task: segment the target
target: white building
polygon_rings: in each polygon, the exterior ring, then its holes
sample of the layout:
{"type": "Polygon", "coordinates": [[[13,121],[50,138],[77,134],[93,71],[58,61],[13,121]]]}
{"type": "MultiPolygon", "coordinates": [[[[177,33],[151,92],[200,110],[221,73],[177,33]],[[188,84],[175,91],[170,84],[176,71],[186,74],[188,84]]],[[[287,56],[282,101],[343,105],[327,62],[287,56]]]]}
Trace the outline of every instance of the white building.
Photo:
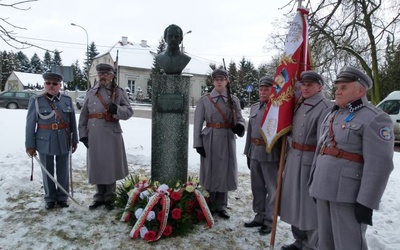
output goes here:
{"type": "MultiPolygon", "coordinates": [[[[147,85],[150,78],[151,70],[157,50],[157,46],[149,46],[146,40],[142,40],[141,43],[136,44],[128,41],[127,37],[122,37],[122,40],[116,43],[109,51],[94,58],[89,73],[91,85],[95,82],[97,76],[96,67],[99,63],[106,63],[111,65],[115,65],[114,63],[117,59],[117,53],[118,55],[118,62],[117,77],[118,85],[122,88],[130,90],[134,97],[139,97],[139,95],[148,96],[147,89],[147,85]]],[[[210,75],[212,71],[209,65],[209,61],[200,59],[193,55],[187,53],[192,59],[182,73],[183,74],[191,76],[190,85],[190,98],[196,102],[201,97],[202,91],[202,86],[206,86],[206,81],[207,75],[210,75]]]]}

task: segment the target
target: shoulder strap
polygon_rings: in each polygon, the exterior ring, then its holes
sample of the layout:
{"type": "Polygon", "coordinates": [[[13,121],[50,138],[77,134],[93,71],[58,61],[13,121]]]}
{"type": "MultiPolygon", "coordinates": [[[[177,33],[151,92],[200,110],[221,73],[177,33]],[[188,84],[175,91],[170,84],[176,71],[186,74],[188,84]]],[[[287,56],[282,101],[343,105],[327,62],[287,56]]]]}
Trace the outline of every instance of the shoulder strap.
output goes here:
{"type": "Polygon", "coordinates": [[[229,123],[229,122],[225,114],[222,109],[218,106],[218,104],[213,101],[210,95],[208,95],[208,97],[210,101],[218,111],[221,115],[225,123],[229,123]]]}

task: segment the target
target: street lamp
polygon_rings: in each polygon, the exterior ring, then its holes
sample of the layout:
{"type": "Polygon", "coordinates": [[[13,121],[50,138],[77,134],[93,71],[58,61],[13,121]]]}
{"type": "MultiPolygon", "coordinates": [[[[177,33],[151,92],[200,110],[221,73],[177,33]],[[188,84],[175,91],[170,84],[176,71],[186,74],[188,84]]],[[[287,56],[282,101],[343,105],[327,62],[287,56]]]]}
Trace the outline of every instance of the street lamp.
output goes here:
{"type": "Polygon", "coordinates": [[[85,28],[81,26],[74,23],[71,23],[72,26],[76,26],[84,30],[86,34],[87,46],[86,56],[87,58],[87,89],[89,89],[90,88],[89,73],[89,44],[88,34],[85,28]]]}
{"type": "Polygon", "coordinates": [[[183,34],[182,38],[181,47],[181,52],[183,53],[184,52],[183,39],[186,34],[189,34],[193,32],[190,30],[188,31],[187,32],[183,34]]]}

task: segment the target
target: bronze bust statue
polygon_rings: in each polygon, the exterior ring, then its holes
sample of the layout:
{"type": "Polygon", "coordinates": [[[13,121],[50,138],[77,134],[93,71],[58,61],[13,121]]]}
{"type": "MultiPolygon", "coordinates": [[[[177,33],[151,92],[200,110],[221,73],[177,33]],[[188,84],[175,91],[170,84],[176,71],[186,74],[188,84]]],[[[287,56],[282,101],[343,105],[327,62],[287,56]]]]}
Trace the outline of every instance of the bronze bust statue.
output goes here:
{"type": "Polygon", "coordinates": [[[164,39],[167,44],[167,49],[162,53],[156,56],[156,61],[164,71],[167,74],[181,74],[183,70],[192,58],[190,57],[180,51],[180,45],[183,39],[183,32],[181,28],[175,24],[171,24],[165,29],[164,34],[164,39]]]}

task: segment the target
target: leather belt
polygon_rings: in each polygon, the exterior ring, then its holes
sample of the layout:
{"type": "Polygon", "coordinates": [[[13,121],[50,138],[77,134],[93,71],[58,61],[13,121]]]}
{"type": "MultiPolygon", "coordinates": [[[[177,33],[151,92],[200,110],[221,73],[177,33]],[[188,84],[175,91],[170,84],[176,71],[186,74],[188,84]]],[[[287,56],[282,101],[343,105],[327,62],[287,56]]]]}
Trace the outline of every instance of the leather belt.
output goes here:
{"type": "Polygon", "coordinates": [[[106,114],[104,113],[92,113],[88,115],[89,119],[93,118],[100,119],[105,119],[106,114]]]}
{"type": "Polygon", "coordinates": [[[329,155],[337,157],[337,158],[341,158],[345,159],[359,163],[364,163],[363,156],[355,153],[351,153],[337,148],[327,147],[324,144],[321,148],[320,153],[322,155],[326,154],[329,155]]]}
{"type": "Polygon", "coordinates": [[[303,144],[297,143],[293,141],[292,140],[292,145],[291,143],[292,148],[302,151],[304,151],[315,152],[316,148],[316,146],[312,145],[303,144]]]}
{"type": "Polygon", "coordinates": [[[50,124],[38,124],[38,129],[55,130],[65,129],[69,127],[69,124],[67,123],[54,123],[50,124]]]}
{"type": "Polygon", "coordinates": [[[225,129],[232,128],[233,128],[233,125],[229,123],[206,123],[206,127],[217,128],[217,129],[222,128],[227,128],[225,129]]]}
{"type": "Polygon", "coordinates": [[[255,138],[251,138],[251,142],[256,145],[258,146],[259,145],[266,145],[264,140],[262,139],[255,138]]]}

